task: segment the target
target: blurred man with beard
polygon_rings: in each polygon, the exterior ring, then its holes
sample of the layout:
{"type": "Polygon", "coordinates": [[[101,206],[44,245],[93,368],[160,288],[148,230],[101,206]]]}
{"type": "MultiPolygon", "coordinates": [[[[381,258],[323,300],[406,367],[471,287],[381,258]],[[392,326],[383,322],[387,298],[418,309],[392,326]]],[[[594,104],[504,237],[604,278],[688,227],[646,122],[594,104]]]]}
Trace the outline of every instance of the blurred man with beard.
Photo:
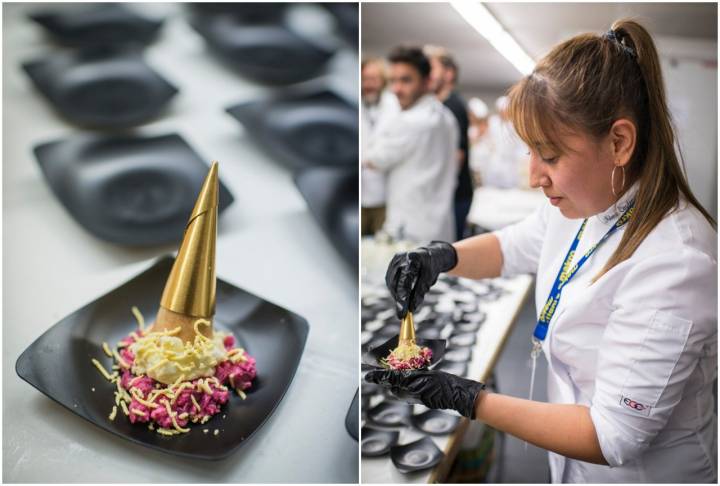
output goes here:
{"type": "Polygon", "coordinates": [[[384,118],[379,124],[363,154],[363,165],[381,169],[387,173],[387,188],[386,221],[383,229],[392,235],[408,238],[419,243],[426,243],[434,239],[447,241],[454,239],[453,196],[457,180],[458,165],[456,159],[456,149],[459,137],[457,124],[451,112],[440,103],[430,90],[430,62],[419,47],[398,47],[389,54],[390,72],[390,86],[398,101],[401,109],[395,116],[384,118]]]}
{"type": "MultiPolygon", "coordinates": [[[[400,110],[397,101],[393,94],[385,90],[386,85],[385,64],[383,60],[378,58],[371,58],[363,61],[361,65],[361,90],[362,104],[361,108],[362,152],[370,142],[381,118],[395,113],[400,110]]],[[[385,174],[380,170],[364,165],[361,170],[361,232],[362,236],[374,234],[382,228],[385,218],[385,174]]]]}
{"type": "Polygon", "coordinates": [[[458,77],[458,67],[454,59],[445,48],[434,46],[426,46],[424,52],[431,62],[430,88],[438,98],[454,115],[459,127],[459,139],[457,156],[459,169],[457,184],[454,196],[455,239],[459,240],[463,238],[468,214],[472,203],[473,189],[472,179],[469,166],[469,147],[468,138],[469,120],[465,102],[456,89],[456,85],[458,77]]]}

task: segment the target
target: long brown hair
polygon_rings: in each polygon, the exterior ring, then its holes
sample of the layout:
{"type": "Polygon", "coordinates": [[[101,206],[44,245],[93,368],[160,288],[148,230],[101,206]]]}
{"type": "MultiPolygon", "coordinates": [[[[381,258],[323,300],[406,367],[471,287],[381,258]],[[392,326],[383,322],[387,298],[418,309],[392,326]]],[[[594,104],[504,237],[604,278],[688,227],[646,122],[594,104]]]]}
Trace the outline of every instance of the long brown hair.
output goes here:
{"type": "Polygon", "coordinates": [[[531,147],[547,147],[559,152],[566,150],[558,135],[568,130],[578,130],[599,139],[608,133],[613,123],[620,118],[628,118],[636,124],[638,136],[636,146],[628,167],[628,180],[639,181],[639,189],[635,199],[635,212],[625,230],[619,245],[595,280],[632,255],[645,238],[668,213],[678,207],[681,195],[701,212],[711,225],[716,228],[716,223],[691,192],[682,166],[675,151],[676,138],[666,102],[664,85],[658,55],[652,38],[643,26],[629,18],[615,21],[606,35],[580,34],[558,45],[537,64],[533,72],[510,89],[508,113],[519,136],[531,147]]]}

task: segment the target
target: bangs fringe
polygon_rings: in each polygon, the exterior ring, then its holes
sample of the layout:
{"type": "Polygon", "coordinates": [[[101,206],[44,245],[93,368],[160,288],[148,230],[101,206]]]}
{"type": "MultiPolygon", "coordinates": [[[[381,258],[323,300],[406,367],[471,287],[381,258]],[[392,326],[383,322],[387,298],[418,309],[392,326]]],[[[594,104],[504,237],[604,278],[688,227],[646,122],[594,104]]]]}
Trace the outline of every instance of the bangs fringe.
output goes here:
{"type": "Polygon", "coordinates": [[[537,75],[530,75],[519,82],[509,92],[508,116],[518,135],[530,149],[547,149],[559,153],[566,149],[561,142],[559,136],[561,123],[552,116],[557,110],[550,99],[547,88],[541,80],[537,79],[537,75]]]}

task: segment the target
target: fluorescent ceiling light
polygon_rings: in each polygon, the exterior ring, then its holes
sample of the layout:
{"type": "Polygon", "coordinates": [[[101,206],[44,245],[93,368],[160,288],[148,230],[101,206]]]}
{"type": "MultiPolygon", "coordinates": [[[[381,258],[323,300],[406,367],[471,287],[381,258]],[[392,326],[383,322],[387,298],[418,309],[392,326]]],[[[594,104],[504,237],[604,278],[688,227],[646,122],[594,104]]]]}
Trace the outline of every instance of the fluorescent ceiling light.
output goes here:
{"type": "Polygon", "coordinates": [[[496,50],[502,55],[523,75],[527,75],[531,73],[535,65],[535,61],[529,56],[515,40],[502,26],[482,3],[477,2],[466,1],[454,1],[449,3],[468,23],[491,43],[496,50]]]}

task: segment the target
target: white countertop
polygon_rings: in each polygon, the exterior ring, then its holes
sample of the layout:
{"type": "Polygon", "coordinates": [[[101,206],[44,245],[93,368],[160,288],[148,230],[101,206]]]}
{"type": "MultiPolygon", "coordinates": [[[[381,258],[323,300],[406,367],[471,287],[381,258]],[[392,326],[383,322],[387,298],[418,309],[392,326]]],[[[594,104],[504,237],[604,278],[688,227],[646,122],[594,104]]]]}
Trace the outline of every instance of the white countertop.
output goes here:
{"type": "MultiPolygon", "coordinates": [[[[5,4],[3,8],[3,269],[3,482],[358,482],[358,445],[345,431],[345,416],[358,386],[359,361],[357,279],[315,223],[286,168],[272,160],[244,134],[242,127],[222,110],[229,104],[252,99],[266,90],[231,73],[205,52],[200,38],[178,16],[178,7],[167,4],[137,7],[170,14],[157,41],[145,51],[148,63],[181,90],[168,111],[158,120],[141,128],[139,133],[179,132],[203,158],[220,160],[220,176],[236,199],[220,218],[217,251],[217,276],[305,317],[311,327],[305,351],[291,387],[271,417],[249,442],[223,462],[185,460],[129,443],[94,426],[60,406],[17,377],[14,367],[20,353],[58,320],[142,271],[154,258],[177,248],[129,249],[100,241],[78,225],[58,202],[43,179],[30,149],[41,142],[81,132],[62,122],[22,72],[19,63],[53,51],[36,26],[23,18],[27,5],[5,4]]],[[[351,95],[357,92],[357,56],[348,50],[333,59],[328,80],[351,95]]]]}

